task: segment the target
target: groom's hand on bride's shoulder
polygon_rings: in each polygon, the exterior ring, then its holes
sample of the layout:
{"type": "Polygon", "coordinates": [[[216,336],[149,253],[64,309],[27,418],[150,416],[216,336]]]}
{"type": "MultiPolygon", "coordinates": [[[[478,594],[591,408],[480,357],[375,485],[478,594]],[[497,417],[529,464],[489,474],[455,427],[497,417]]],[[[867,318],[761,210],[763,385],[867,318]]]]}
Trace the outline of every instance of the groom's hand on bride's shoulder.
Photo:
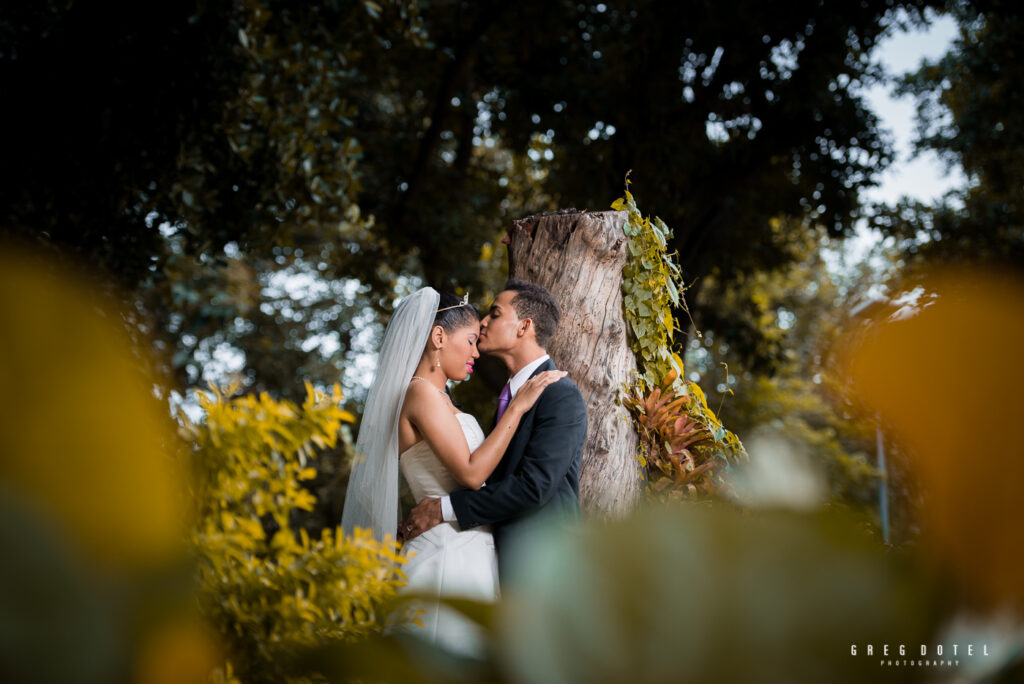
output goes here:
{"type": "Polygon", "coordinates": [[[424,500],[412,509],[408,517],[399,527],[399,534],[401,539],[407,542],[434,527],[442,522],[442,515],[441,500],[437,498],[429,498],[424,500]]]}

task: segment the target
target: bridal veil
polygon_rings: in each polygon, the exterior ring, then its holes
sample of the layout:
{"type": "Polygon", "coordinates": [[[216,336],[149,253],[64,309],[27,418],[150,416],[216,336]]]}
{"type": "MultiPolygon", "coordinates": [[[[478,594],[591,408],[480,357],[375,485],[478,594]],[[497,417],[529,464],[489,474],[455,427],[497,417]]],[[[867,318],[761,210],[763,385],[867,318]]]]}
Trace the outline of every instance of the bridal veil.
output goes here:
{"type": "Polygon", "coordinates": [[[426,286],[401,301],[387,326],[377,362],[377,369],[368,393],[356,445],[356,460],[349,479],[342,517],[342,526],[345,534],[352,534],[355,527],[370,528],[377,541],[396,534],[399,514],[398,490],[399,484],[398,422],[408,385],[422,356],[439,306],[440,294],[426,286]]]}

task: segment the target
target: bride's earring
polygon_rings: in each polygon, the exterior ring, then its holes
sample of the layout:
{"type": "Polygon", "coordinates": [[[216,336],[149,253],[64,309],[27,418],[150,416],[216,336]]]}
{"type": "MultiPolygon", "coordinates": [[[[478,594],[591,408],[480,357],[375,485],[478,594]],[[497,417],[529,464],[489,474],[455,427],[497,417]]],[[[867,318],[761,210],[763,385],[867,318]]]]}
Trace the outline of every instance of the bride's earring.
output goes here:
{"type": "Polygon", "coordinates": [[[439,355],[440,350],[436,350],[435,355],[435,363],[436,367],[440,367],[441,365],[439,355]]]}

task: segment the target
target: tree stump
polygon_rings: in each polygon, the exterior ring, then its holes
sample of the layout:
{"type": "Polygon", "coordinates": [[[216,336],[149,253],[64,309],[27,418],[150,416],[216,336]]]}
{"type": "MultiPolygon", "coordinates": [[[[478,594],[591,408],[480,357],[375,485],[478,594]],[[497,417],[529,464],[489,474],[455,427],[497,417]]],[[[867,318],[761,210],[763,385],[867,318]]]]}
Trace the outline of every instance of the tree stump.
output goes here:
{"type": "Polygon", "coordinates": [[[630,511],[638,501],[642,479],[637,457],[638,439],[629,412],[615,401],[621,387],[636,369],[636,361],[629,344],[622,295],[622,273],[627,257],[627,239],[623,230],[627,213],[619,211],[583,212],[564,210],[516,220],[509,232],[509,276],[537,283],[550,290],[562,309],[559,328],[547,348],[557,367],[566,370],[579,387],[587,406],[588,432],[583,454],[580,482],[582,505],[587,514],[614,518],[630,511]]]}

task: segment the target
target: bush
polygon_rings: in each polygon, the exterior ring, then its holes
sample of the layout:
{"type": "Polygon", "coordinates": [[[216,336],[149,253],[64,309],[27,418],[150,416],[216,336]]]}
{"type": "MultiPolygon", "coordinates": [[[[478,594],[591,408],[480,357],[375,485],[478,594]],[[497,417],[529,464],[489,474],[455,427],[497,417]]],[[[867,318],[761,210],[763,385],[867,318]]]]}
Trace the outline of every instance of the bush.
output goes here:
{"type": "Polygon", "coordinates": [[[329,642],[350,641],[381,631],[388,620],[389,606],[403,580],[396,543],[375,541],[368,531],[345,537],[340,529],[325,529],[319,539],[312,539],[305,529],[292,530],[293,511],[310,511],[316,499],[302,484],[317,475],[311,464],[317,448],[351,447],[341,426],[354,418],[339,407],[341,395],[337,385],[330,396],[322,397],[307,383],[307,398],[300,408],[290,401],[277,401],[265,394],[227,398],[219,390],[200,397],[206,420],[198,424],[184,421],[194,447],[200,477],[197,494],[198,522],[192,539],[198,558],[201,609],[223,639],[229,663],[213,677],[221,681],[269,682],[318,680],[319,674],[303,672],[295,657],[329,642]]]}

